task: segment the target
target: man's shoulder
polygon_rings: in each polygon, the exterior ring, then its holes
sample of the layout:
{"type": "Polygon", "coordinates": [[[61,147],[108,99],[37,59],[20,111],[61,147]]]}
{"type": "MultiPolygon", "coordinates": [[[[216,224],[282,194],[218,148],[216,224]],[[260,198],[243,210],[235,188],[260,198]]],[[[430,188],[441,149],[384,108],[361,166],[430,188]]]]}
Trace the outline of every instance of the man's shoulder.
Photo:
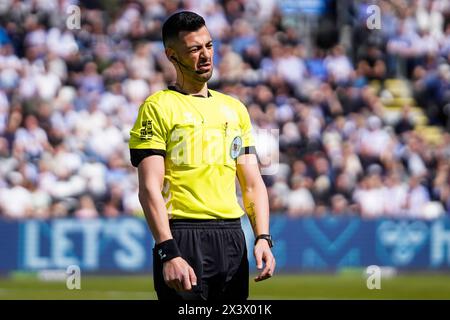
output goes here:
{"type": "Polygon", "coordinates": [[[167,89],[163,89],[157,91],[149,96],[145,99],[144,104],[148,104],[161,106],[173,100],[175,96],[173,94],[171,90],[167,89]]]}

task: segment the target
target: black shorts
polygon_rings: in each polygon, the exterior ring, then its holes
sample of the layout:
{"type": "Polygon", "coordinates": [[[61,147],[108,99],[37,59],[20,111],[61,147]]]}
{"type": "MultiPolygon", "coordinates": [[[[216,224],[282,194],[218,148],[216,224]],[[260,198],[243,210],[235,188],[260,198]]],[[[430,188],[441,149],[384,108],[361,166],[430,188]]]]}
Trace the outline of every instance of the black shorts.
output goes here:
{"type": "Polygon", "coordinates": [[[241,225],[240,219],[220,220],[191,220],[179,219],[170,221],[170,227],[174,238],[180,250],[182,258],[186,260],[193,269],[197,278],[197,285],[189,292],[179,292],[167,286],[164,280],[162,272],[162,264],[153,249],[153,265],[154,285],[159,300],[205,300],[212,301],[235,300],[247,300],[249,292],[249,268],[245,238],[241,225]]]}

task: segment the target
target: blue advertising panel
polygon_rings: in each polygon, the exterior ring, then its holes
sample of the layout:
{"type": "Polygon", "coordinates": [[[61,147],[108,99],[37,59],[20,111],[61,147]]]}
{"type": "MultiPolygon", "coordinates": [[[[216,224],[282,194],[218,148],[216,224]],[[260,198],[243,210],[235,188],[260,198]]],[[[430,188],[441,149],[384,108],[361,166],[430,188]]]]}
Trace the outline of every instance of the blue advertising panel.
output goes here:
{"type": "Polygon", "coordinates": [[[19,231],[19,223],[10,221],[4,221],[0,220],[0,273],[10,270],[16,269],[18,265],[19,255],[18,240],[17,242],[19,231]]]}
{"type": "MultiPolygon", "coordinates": [[[[271,217],[271,232],[274,238],[275,245],[273,249],[279,271],[319,271],[334,270],[346,267],[365,267],[369,265],[390,266],[402,269],[445,269],[450,267],[450,218],[432,221],[412,220],[364,220],[354,217],[334,217],[293,219],[280,215],[271,217]]],[[[127,218],[79,220],[80,219],[31,220],[16,222],[0,221],[0,272],[19,270],[65,269],[70,265],[78,265],[83,271],[102,272],[152,272],[152,249],[154,242],[144,219],[129,217],[127,218]]],[[[253,234],[248,219],[242,219],[248,247],[251,268],[255,268],[253,253],[253,234]]]]}
{"type": "Polygon", "coordinates": [[[278,5],[280,9],[285,15],[294,14],[322,15],[328,12],[329,0],[278,0],[278,5]]]}
{"type": "Polygon", "coordinates": [[[46,221],[32,220],[21,223],[18,236],[20,257],[18,268],[22,270],[32,270],[65,268],[70,265],[78,265],[83,271],[96,271],[100,270],[109,271],[151,271],[151,255],[153,244],[153,240],[144,220],[135,218],[121,218],[119,219],[97,219],[87,220],[65,219],[46,221]]]}

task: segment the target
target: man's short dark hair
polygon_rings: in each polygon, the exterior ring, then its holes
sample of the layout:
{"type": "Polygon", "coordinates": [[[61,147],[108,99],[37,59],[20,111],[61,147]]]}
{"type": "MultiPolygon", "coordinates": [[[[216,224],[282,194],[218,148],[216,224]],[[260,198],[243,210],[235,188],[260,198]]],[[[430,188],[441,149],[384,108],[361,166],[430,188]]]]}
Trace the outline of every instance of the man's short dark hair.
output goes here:
{"type": "Polygon", "coordinates": [[[167,47],[169,42],[173,39],[177,39],[180,32],[185,31],[196,31],[205,26],[205,20],[199,15],[193,12],[187,11],[182,11],[174,14],[169,17],[164,23],[162,27],[162,35],[164,46],[167,47]]]}

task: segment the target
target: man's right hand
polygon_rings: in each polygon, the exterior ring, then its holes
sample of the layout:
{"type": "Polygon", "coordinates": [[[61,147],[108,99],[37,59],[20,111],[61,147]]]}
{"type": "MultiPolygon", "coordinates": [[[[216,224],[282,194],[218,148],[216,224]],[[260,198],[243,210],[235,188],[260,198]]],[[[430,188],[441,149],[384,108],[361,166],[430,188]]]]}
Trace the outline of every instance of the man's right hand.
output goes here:
{"type": "Polygon", "coordinates": [[[177,257],[163,263],[163,273],[164,279],[167,285],[177,291],[191,291],[192,287],[197,285],[197,279],[194,270],[190,266],[182,257],[177,257]]]}

